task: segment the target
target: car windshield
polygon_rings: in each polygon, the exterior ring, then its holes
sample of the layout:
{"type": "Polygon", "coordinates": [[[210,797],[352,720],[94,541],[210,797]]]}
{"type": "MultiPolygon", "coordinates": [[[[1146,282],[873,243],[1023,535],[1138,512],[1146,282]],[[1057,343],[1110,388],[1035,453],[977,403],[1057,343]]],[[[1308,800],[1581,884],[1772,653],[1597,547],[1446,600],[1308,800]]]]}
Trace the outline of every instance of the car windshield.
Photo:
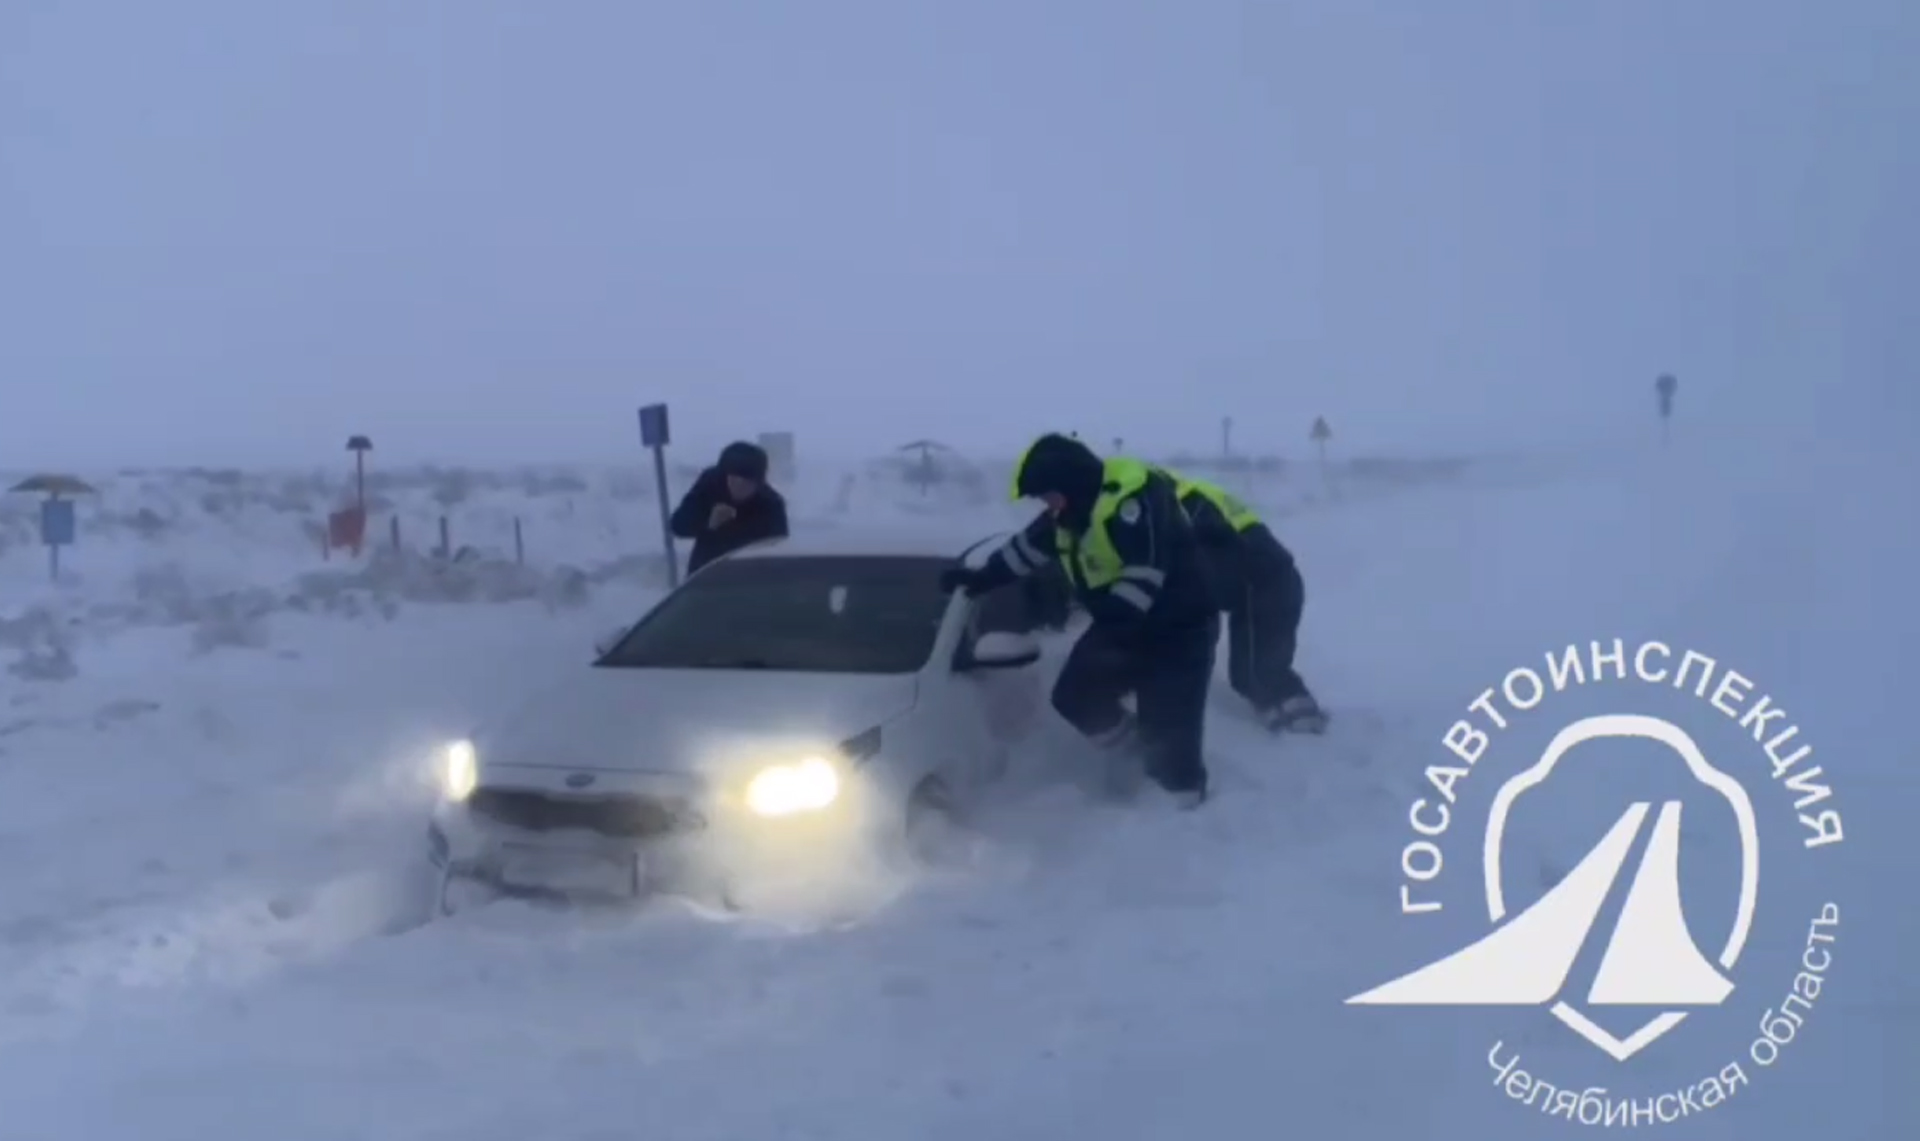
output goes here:
{"type": "Polygon", "coordinates": [[[915,673],[927,663],[950,599],[940,590],[939,575],[951,560],[919,557],[820,556],[733,558],[705,568],[653,610],[596,664],[606,668],[734,669],[867,674],[915,673]]]}

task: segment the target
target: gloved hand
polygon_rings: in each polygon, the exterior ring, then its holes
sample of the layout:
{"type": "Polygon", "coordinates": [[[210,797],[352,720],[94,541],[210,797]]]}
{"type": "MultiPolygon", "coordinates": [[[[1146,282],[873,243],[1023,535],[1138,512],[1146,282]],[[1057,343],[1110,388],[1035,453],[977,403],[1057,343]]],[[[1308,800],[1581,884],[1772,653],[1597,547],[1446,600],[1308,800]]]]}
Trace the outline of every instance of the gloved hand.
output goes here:
{"type": "Polygon", "coordinates": [[[983,586],[985,577],[983,572],[960,566],[955,566],[942,571],[939,582],[941,590],[946,593],[963,592],[969,597],[975,596],[983,586]]]}

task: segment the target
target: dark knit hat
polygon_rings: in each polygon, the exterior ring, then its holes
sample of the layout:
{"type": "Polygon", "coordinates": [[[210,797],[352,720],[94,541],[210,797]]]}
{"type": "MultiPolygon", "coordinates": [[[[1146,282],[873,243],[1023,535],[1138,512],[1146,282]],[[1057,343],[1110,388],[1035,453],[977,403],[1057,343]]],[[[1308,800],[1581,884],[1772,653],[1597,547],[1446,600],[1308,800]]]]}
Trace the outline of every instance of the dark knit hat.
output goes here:
{"type": "Polygon", "coordinates": [[[757,445],[746,441],[737,441],[728,445],[721,451],[717,466],[718,470],[725,475],[736,476],[758,482],[766,481],[769,465],[769,458],[765,450],[757,445]]]}

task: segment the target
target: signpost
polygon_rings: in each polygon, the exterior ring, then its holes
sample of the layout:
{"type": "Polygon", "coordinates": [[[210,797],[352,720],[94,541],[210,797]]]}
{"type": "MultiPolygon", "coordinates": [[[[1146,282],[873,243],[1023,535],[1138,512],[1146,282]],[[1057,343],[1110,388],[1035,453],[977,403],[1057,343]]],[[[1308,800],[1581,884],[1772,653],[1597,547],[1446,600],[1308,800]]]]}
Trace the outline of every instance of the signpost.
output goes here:
{"type": "Polygon", "coordinates": [[[360,555],[365,541],[367,518],[365,487],[365,454],[373,448],[370,439],[363,435],[352,435],[345,446],[355,457],[354,501],[352,506],[333,511],[328,518],[328,548],[346,547],[356,557],[360,555]]]}
{"type": "Polygon", "coordinates": [[[1317,444],[1320,465],[1324,473],[1327,463],[1327,444],[1333,435],[1331,428],[1324,417],[1316,417],[1309,434],[1311,440],[1317,444]]]}
{"type": "Polygon", "coordinates": [[[346,448],[355,455],[355,505],[364,517],[366,507],[365,492],[365,454],[373,448],[369,437],[362,435],[354,435],[349,438],[346,448]]]}
{"type": "Polygon", "coordinates": [[[73,545],[78,534],[74,500],[70,496],[94,493],[95,489],[75,477],[62,475],[35,475],[8,489],[12,493],[38,493],[44,496],[41,505],[39,525],[41,542],[48,549],[50,579],[58,581],[60,573],[60,553],[62,547],[73,545]]]}
{"type": "Polygon", "coordinates": [[[1232,453],[1231,444],[1232,430],[1234,422],[1232,416],[1223,418],[1221,428],[1221,454],[1223,458],[1230,457],[1232,453]]]}
{"type": "Polygon", "coordinates": [[[1663,374],[1656,380],[1655,387],[1658,399],[1663,446],[1667,441],[1674,397],[1677,391],[1678,383],[1676,378],[1670,374],[1663,374]]]}
{"type": "Polygon", "coordinates": [[[669,586],[677,587],[679,583],[678,561],[671,526],[671,504],[667,484],[667,472],[665,450],[670,441],[668,408],[665,403],[642,406],[638,411],[639,426],[642,445],[653,452],[654,471],[669,586]]]}
{"type": "Polygon", "coordinates": [[[60,548],[74,543],[77,529],[74,502],[54,494],[42,501],[40,522],[41,540],[48,550],[50,578],[57,581],[60,573],[60,548]]]}

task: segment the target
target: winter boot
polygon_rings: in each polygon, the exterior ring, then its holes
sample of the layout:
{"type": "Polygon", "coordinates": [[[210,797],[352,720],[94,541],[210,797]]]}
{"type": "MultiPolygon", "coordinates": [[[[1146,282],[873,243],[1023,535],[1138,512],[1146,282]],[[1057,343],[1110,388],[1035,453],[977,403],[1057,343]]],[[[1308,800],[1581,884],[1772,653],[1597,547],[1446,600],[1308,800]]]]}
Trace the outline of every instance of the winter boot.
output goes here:
{"type": "Polygon", "coordinates": [[[1102,790],[1107,798],[1119,801],[1132,800],[1137,796],[1146,778],[1145,766],[1138,745],[1137,721],[1130,713],[1111,729],[1088,739],[1098,748],[1104,768],[1102,775],[1102,790]]]}
{"type": "Polygon", "coordinates": [[[1182,766],[1176,771],[1171,771],[1157,758],[1149,755],[1146,773],[1175,806],[1183,810],[1192,810],[1207,801],[1210,783],[1209,774],[1203,761],[1192,769],[1182,766]]]}
{"type": "Polygon", "coordinates": [[[1275,708],[1263,711],[1262,720],[1271,733],[1291,732],[1321,734],[1326,731],[1328,720],[1327,716],[1310,695],[1300,695],[1288,699],[1275,708]]]}

